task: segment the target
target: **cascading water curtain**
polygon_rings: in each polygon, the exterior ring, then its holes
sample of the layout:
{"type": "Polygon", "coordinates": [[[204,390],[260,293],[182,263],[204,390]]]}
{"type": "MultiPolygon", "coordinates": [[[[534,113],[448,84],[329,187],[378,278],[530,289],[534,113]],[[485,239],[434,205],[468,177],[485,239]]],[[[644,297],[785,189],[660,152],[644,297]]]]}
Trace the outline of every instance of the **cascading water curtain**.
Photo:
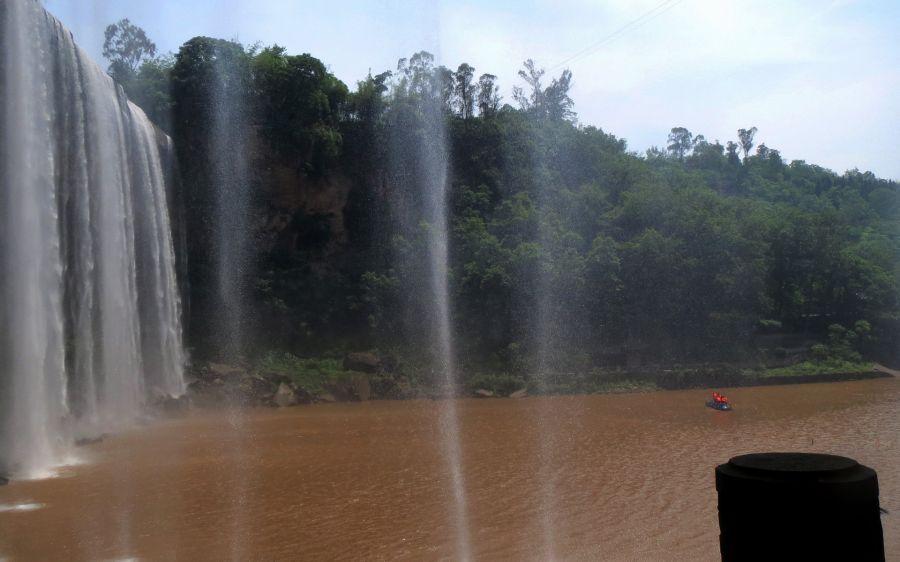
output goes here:
{"type": "Polygon", "coordinates": [[[39,477],[64,459],[67,444],[77,437],[96,434],[136,419],[155,396],[176,396],[184,393],[181,311],[170,222],[165,169],[170,143],[97,65],[75,45],[71,34],[35,0],[7,0],[0,7],[3,43],[0,53],[0,98],[2,147],[0,170],[0,239],[0,316],[5,330],[0,335],[0,472],[22,477],[39,477]]]}

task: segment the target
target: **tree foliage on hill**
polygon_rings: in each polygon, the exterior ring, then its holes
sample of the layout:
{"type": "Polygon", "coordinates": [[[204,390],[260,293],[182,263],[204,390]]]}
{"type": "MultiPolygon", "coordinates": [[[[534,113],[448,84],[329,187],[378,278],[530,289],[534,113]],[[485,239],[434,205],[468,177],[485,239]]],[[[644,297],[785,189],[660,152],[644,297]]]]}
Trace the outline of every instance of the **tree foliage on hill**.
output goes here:
{"type": "MultiPolygon", "coordinates": [[[[272,159],[293,159],[309,177],[346,176],[354,182],[344,213],[349,242],[339,255],[319,256],[310,250],[327,232],[302,238],[289,261],[261,255],[255,306],[266,311],[258,327],[261,340],[302,354],[340,346],[370,346],[416,353],[409,334],[423,327],[411,280],[425,279],[427,220],[419,186],[431,179],[423,175],[421,144],[433,142],[434,119],[443,125],[448,158],[450,277],[454,326],[461,363],[474,369],[563,371],[630,362],[681,362],[759,358],[759,334],[770,324],[839,346],[830,325],[871,326],[865,353],[892,354],[900,327],[900,236],[898,184],[854,169],[841,175],[802,161],[785,162],[778,151],[756,142],[757,129],[749,126],[723,145],[681,127],[672,128],[665,150],[653,149],[642,155],[627,151],[626,142],[596,127],[577,125],[571,97],[572,74],[567,70],[545,87],[545,72],[529,59],[519,73],[523,84],[513,91],[520,108],[502,104],[495,76],[461,63],[453,72],[423,51],[401,61],[395,70],[365,77],[351,92],[311,55],[290,56],[279,46],[258,50],[230,44],[244,64],[252,129],[272,150],[272,159]]],[[[199,38],[185,44],[170,67],[175,138],[186,175],[203,176],[203,155],[192,151],[209,131],[199,119],[208,100],[206,50],[213,40],[199,38]]],[[[149,79],[147,91],[162,91],[149,79]]]]}
{"type": "Polygon", "coordinates": [[[287,55],[284,48],[276,45],[262,50],[253,57],[251,70],[254,84],[253,103],[258,107],[260,129],[259,134],[286,158],[301,158],[308,173],[321,173],[337,159],[341,149],[341,138],[339,126],[343,104],[348,94],[347,87],[330,73],[322,62],[308,54],[293,56],[287,55]]]}
{"type": "Polygon", "coordinates": [[[171,132],[172,101],[170,91],[170,73],[175,59],[170,55],[157,56],[157,47],[149,38],[144,30],[132,23],[126,18],[106,27],[104,36],[103,55],[109,62],[108,72],[113,79],[122,86],[130,99],[144,109],[148,116],[166,132],[171,132]]]}
{"type": "Polygon", "coordinates": [[[156,55],[156,46],[147,36],[144,30],[132,24],[129,19],[125,18],[114,24],[107,26],[104,36],[103,56],[110,61],[109,73],[116,78],[125,78],[136,73],[141,63],[152,58],[156,55]]]}

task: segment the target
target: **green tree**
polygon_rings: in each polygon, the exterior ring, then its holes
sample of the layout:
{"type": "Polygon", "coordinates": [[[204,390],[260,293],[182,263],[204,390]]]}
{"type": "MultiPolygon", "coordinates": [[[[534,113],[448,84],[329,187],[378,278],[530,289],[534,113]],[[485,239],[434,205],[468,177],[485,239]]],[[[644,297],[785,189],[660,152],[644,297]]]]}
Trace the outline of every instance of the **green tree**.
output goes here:
{"type": "MultiPolygon", "coordinates": [[[[351,93],[312,55],[291,55],[278,46],[257,50],[199,37],[182,46],[173,66],[146,60],[137,71],[148,78],[141,105],[150,108],[171,79],[172,132],[182,168],[190,237],[192,311],[203,301],[205,254],[195,243],[218,219],[203,206],[219,186],[209,180],[213,84],[239,88],[248,112],[241,130],[251,139],[255,203],[270,221],[247,234],[266,248],[254,293],[264,317],[261,338],[295,352],[314,353],[323,348],[391,348],[415,357],[426,344],[419,312],[428,309],[428,222],[424,221],[425,187],[435,180],[427,158],[447,158],[450,289],[461,372],[525,368],[537,356],[537,318],[546,319],[546,368],[577,373],[599,365],[621,365],[627,353],[655,363],[748,360],[756,356],[754,331],[762,320],[825,342],[831,325],[852,326],[861,318],[870,324],[870,343],[850,347],[862,355],[895,355],[900,312],[898,184],[855,169],[840,175],[800,160],[785,164],[777,150],[761,145],[752,154],[754,129],[742,130],[740,141],[723,145],[676,126],[666,149],[649,149],[644,157],[628,151],[626,142],[598,128],[576,125],[569,72],[551,81],[531,60],[525,63],[515,98],[520,108],[501,106],[495,77],[459,64],[456,72],[434,64],[434,57],[423,51],[399,62],[397,71],[365,76],[351,93]],[[305,208],[325,201],[336,206],[333,214],[305,208]],[[270,170],[295,169],[304,174],[279,174],[277,185],[270,170]],[[304,207],[285,211],[279,198],[304,207]]],[[[193,324],[203,326],[203,312],[197,312],[193,324]]]]}
{"type": "Polygon", "coordinates": [[[752,127],[749,129],[738,129],[738,137],[740,146],[744,154],[745,161],[754,145],[754,138],[757,131],[757,127],[752,127]]]}
{"type": "Polygon", "coordinates": [[[133,79],[123,84],[125,90],[130,100],[142,108],[150,119],[164,131],[171,135],[173,130],[172,123],[172,113],[174,105],[171,93],[171,73],[175,63],[175,56],[169,55],[146,60],[142,63],[138,72],[133,79]]]}
{"type": "Polygon", "coordinates": [[[572,83],[572,72],[566,69],[545,88],[542,81],[546,70],[537,68],[533,60],[528,58],[523,64],[523,69],[518,71],[519,77],[524,80],[528,88],[527,90],[517,86],[513,88],[513,97],[519,105],[521,110],[539,119],[546,119],[558,121],[574,121],[576,115],[573,110],[574,103],[569,94],[572,83]]]}
{"type": "Polygon", "coordinates": [[[342,112],[349,93],[345,85],[328,71],[322,62],[309,54],[290,56],[283,47],[275,45],[262,50],[252,58],[253,96],[257,108],[260,133],[283,157],[300,158],[302,168],[307,174],[322,175],[335,164],[340,153],[342,140],[339,123],[342,112]]]}
{"type": "Polygon", "coordinates": [[[478,101],[479,112],[482,117],[489,117],[495,115],[499,109],[501,100],[499,93],[499,87],[496,82],[497,78],[495,75],[485,73],[479,77],[478,86],[478,93],[477,97],[478,101]]]}
{"type": "Polygon", "coordinates": [[[105,38],[103,46],[103,56],[110,61],[109,72],[117,81],[125,82],[134,77],[143,62],[155,56],[157,47],[148,37],[143,29],[134,25],[126,18],[108,26],[105,31],[105,38]]]}
{"type": "Polygon", "coordinates": [[[674,157],[680,161],[684,160],[685,156],[693,149],[693,135],[689,130],[683,127],[673,127],[668,137],[668,142],[667,149],[674,157]]]}
{"type": "Polygon", "coordinates": [[[544,69],[538,69],[532,59],[527,59],[523,64],[524,68],[518,71],[518,75],[527,85],[529,89],[527,92],[520,86],[513,87],[513,97],[523,111],[528,112],[541,112],[544,106],[544,89],[542,85],[542,79],[545,73],[544,69]]]}
{"type": "Polygon", "coordinates": [[[738,154],[739,145],[732,141],[728,141],[726,145],[727,158],[729,163],[733,165],[741,163],[738,154]]]}
{"type": "Polygon", "coordinates": [[[475,69],[466,63],[462,63],[458,68],[455,74],[455,94],[459,115],[464,119],[469,119],[474,116],[478,86],[474,80],[474,75],[475,69]]]}
{"type": "Polygon", "coordinates": [[[546,89],[543,97],[546,103],[546,115],[549,119],[557,121],[567,121],[574,122],[576,117],[574,110],[574,102],[569,95],[572,84],[572,80],[573,76],[571,71],[567,69],[562,72],[560,76],[552,81],[551,85],[546,89]]]}
{"type": "Polygon", "coordinates": [[[457,83],[455,73],[443,65],[435,68],[432,75],[432,89],[439,100],[439,106],[445,114],[452,115],[456,106],[462,107],[462,102],[459,98],[457,91],[457,83]]]}

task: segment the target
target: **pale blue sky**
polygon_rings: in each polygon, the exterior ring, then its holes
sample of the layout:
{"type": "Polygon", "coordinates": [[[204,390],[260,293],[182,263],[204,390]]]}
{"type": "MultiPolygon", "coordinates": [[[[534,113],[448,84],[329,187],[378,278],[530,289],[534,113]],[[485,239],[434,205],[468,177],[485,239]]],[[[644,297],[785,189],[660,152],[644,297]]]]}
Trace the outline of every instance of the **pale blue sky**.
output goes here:
{"type": "Polygon", "coordinates": [[[462,61],[500,77],[503,96],[509,101],[521,61],[530,58],[551,69],[657,7],[640,25],[634,25],[567,65],[574,72],[574,97],[580,122],[595,125],[626,139],[631,150],[642,151],[652,145],[664,145],[669,128],[682,125],[711,139],[732,140],[739,127],[758,126],[758,140],[781,151],[787,159],[804,159],[840,172],[855,167],[900,180],[900,43],[896,35],[900,2],[889,0],[454,0],[424,2],[388,0],[45,0],[45,5],[73,31],[78,42],[99,60],[105,25],[126,16],[145,29],[162,51],[174,51],[187,39],[199,35],[239,39],[243,43],[283,44],[293,53],[308,52],[321,59],[351,87],[371,69],[375,73],[395,68],[396,60],[423,48],[436,54],[439,62],[455,68],[462,61]]]}

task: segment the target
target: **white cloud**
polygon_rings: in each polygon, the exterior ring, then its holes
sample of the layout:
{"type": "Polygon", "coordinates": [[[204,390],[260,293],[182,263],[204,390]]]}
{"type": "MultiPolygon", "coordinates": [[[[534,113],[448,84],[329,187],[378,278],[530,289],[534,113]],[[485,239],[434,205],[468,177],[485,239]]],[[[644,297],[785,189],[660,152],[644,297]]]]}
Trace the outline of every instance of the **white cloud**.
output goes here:
{"type": "MultiPolygon", "coordinates": [[[[642,150],[653,144],[663,144],[668,128],[682,124],[711,138],[732,139],[738,127],[759,126],[760,138],[790,158],[801,158],[843,171],[849,167],[873,168],[885,176],[900,177],[900,166],[888,152],[897,152],[896,142],[888,131],[898,125],[895,64],[898,52],[884,47],[890,29],[865,16],[870,6],[847,0],[835,0],[826,5],[815,0],[770,1],[674,0],[662,6],[669,9],[615,37],[588,55],[577,58],[567,65],[575,74],[573,96],[582,122],[600,126],[628,140],[632,149],[642,150]]],[[[507,92],[516,81],[515,71],[522,60],[531,57],[548,68],[613,33],[660,4],[658,0],[538,0],[513,7],[480,3],[446,3],[441,10],[441,32],[444,58],[454,63],[464,60],[500,76],[507,92]]]]}
{"type": "MultiPolygon", "coordinates": [[[[670,127],[681,124],[710,138],[731,139],[737,127],[757,125],[765,142],[786,154],[840,170],[855,166],[900,179],[899,148],[892,132],[898,128],[897,73],[900,51],[892,26],[900,10],[892,0],[669,0],[663,13],[618,35],[591,54],[570,62],[575,77],[573,95],[581,122],[596,125],[627,139],[632,149],[642,150],[653,144],[662,144],[670,127]]],[[[338,7],[325,0],[194,0],[190,3],[171,0],[47,0],[48,7],[58,12],[90,51],[99,54],[103,26],[126,14],[146,28],[164,49],[176,49],[181,42],[199,33],[286,45],[292,52],[312,52],[351,86],[369,71],[393,69],[397,59],[424,48],[436,53],[441,63],[454,67],[464,61],[499,76],[507,102],[522,61],[529,57],[548,68],[606,37],[661,4],[662,0],[477,0],[346,0],[338,7]]]]}

